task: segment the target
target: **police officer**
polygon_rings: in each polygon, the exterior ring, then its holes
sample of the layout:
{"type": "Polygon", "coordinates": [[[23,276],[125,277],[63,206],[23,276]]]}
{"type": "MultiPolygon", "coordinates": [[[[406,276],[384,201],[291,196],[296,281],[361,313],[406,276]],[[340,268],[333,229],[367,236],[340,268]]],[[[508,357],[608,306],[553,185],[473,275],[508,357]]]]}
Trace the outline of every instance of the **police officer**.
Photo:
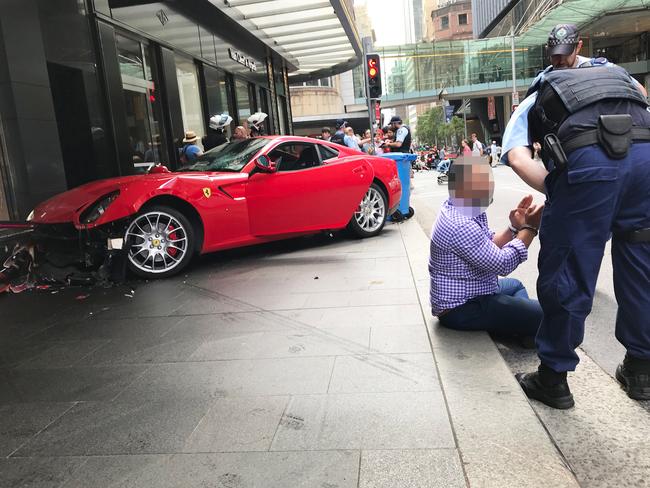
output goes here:
{"type": "Polygon", "coordinates": [[[615,293],[618,304],[615,336],[628,350],[624,360],[615,374],[630,398],[650,401],[650,197],[650,117],[645,92],[625,70],[603,60],[581,61],[577,54],[581,43],[575,25],[560,25],[553,29],[549,38],[549,52],[554,65],[544,71],[531,88],[529,95],[513,115],[504,135],[503,155],[516,172],[531,186],[546,193],[547,199],[540,230],[538,297],[545,315],[536,338],[537,351],[541,362],[537,372],[516,376],[526,395],[555,408],[571,408],[574,401],[566,379],[567,371],[573,371],[579,362],[575,349],[582,343],[585,320],[591,310],[596,282],[606,243],[611,235],[615,293]],[[543,167],[532,160],[530,147],[537,142],[542,144],[543,167]]]}
{"type": "Polygon", "coordinates": [[[225,113],[224,114],[212,116],[209,121],[208,133],[202,138],[202,143],[206,151],[212,149],[228,142],[227,138],[224,131],[227,126],[232,122],[232,117],[225,113]]]}
{"type": "Polygon", "coordinates": [[[250,116],[247,120],[249,125],[250,131],[250,137],[258,137],[264,135],[263,128],[263,124],[268,115],[263,112],[256,112],[250,116]]]}
{"type": "Polygon", "coordinates": [[[411,153],[411,142],[412,140],[410,128],[407,126],[402,124],[402,119],[398,116],[393,116],[390,121],[390,125],[395,132],[395,141],[384,144],[391,149],[391,151],[407,153],[411,153]]]}

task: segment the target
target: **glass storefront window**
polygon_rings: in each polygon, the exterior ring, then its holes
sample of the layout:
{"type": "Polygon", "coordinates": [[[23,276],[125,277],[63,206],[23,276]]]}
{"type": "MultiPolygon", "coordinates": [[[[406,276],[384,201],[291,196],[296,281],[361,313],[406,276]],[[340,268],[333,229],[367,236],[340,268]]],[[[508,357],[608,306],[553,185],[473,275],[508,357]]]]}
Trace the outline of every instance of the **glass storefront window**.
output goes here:
{"type": "Polygon", "coordinates": [[[287,126],[288,124],[287,115],[286,98],[283,96],[278,96],[277,101],[279,114],[280,132],[281,135],[287,134],[287,126]]]}
{"type": "Polygon", "coordinates": [[[97,71],[97,58],[84,3],[77,0],[42,0],[37,3],[50,88],[55,114],[67,186],[73,188],[86,182],[119,174],[114,149],[114,143],[105,112],[104,97],[97,71]]]}
{"type": "Polygon", "coordinates": [[[252,106],[249,87],[248,83],[238,79],[235,79],[235,90],[237,109],[238,116],[240,125],[244,125],[244,123],[252,113],[252,106]]]}
{"type": "Polygon", "coordinates": [[[192,59],[187,58],[183,56],[175,55],[176,66],[176,70],[183,122],[185,131],[194,131],[199,138],[197,145],[201,146],[200,139],[204,134],[204,117],[201,104],[197,68],[192,59]]]}
{"type": "Polygon", "coordinates": [[[150,64],[149,47],[137,41],[118,34],[116,35],[118,58],[126,107],[128,133],[133,163],[137,171],[146,171],[151,165],[163,162],[161,159],[165,153],[162,143],[164,139],[160,134],[160,110],[150,64]]]}
{"type": "MultiPolygon", "coordinates": [[[[204,72],[206,87],[207,102],[209,113],[209,117],[223,113],[227,113],[232,116],[231,109],[228,101],[227,78],[223,71],[204,65],[204,72]]],[[[233,127],[227,127],[228,138],[233,127]]]]}

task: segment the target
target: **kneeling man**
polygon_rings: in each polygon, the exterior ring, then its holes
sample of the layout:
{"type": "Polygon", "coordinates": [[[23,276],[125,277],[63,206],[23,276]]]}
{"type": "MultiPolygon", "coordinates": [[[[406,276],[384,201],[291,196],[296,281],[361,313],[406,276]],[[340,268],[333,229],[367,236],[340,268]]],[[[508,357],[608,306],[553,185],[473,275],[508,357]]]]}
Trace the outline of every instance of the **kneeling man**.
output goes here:
{"type": "Polygon", "coordinates": [[[491,168],[478,158],[468,158],[452,164],[449,175],[449,199],[444,202],[434,225],[431,238],[429,267],[431,286],[430,297],[433,316],[438,316],[442,325],[451,329],[473,331],[482,330],[504,336],[534,337],[541,322],[543,313],[538,302],[529,298],[524,286],[518,280],[497,278],[509,274],[528,258],[528,248],[538,232],[543,206],[532,206],[533,197],[529,195],[520,202],[518,207],[510,212],[510,227],[498,234],[490,230],[485,211],[492,201],[494,190],[494,182],[491,168]]]}

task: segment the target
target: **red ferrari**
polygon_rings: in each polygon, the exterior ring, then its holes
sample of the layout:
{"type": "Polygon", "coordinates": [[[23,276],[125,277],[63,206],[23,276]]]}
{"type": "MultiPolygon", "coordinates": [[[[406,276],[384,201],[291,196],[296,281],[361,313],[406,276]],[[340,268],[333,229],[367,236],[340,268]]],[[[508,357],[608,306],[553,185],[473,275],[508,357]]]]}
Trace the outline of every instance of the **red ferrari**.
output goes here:
{"type": "Polygon", "coordinates": [[[401,187],[394,161],[385,158],[370,156],[342,146],[314,139],[288,136],[275,136],[249,139],[228,143],[207,152],[194,163],[172,173],[159,166],[148,174],[113,178],[89,183],[56,196],[37,206],[28,219],[41,234],[80,237],[86,249],[85,263],[106,255],[108,250],[120,249],[127,255],[129,268],[137,275],[148,278],[172,276],[186,267],[194,255],[313,233],[347,228],[360,237],[371,237],[381,232],[387,217],[397,209],[401,195],[401,187]]]}

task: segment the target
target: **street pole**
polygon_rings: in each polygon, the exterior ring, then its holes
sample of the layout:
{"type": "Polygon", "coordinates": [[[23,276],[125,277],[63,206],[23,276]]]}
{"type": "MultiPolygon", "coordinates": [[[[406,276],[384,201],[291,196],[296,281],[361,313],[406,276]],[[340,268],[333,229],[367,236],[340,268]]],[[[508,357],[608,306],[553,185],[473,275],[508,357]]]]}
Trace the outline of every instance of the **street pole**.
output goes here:
{"type": "Polygon", "coordinates": [[[467,119],[466,115],[467,111],[467,103],[468,103],[466,99],[463,99],[463,109],[464,129],[464,137],[466,141],[467,139],[467,119]]]}
{"type": "Polygon", "coordinates": [[[519,100],[516,82],[516,68],[515,45],[515,27],[513,22],[511,29],[511,52],[512,74],[512,105],[519,105],[519,100]]]}
{"type": "Polygon", "coordinates": [[[376,149],[375,146],[374,123],[374,112],[373,101],[370,97],[369,89],[368,68],[366,65],[366,56],[372,49],[372,37],[365,37],[362,39],[363,49],[364,77],[368,112],[371,139],[370,144],[372,152],[375,153],[376,149]]]}

